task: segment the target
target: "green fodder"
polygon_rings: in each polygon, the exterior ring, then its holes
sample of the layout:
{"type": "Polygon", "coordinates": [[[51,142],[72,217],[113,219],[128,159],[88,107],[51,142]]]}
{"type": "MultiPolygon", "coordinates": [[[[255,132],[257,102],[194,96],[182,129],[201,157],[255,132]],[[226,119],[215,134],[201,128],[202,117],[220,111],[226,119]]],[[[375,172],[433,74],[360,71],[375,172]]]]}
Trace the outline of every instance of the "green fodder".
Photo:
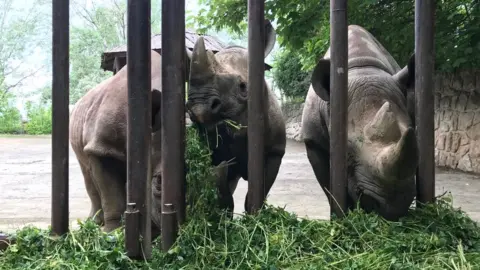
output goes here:
{"type": "Polygon", "coordinates": [[[80,222],[80,228],[60,238],[51,238],[48,230],[27,227],[17,232],[17,243],[0,255],[0,269],[285,269],[480,269],[480,228],[465,213],[452,207],[451,196],[441,196],[436,202],[417,209],[412,208],[409,215],[397,222],[389,222],[374,214],[368,214],[359,209],[352,212],[345,218],[328,221],[301,219],[281,208],[268,205],[255,216],[247,215],[229,219],[215,207],[217,198],[208,149],[200,144],[195,130],[187,129],[187,153],[188,219],[182,228],[177,242],[167,254],[155,248],[150,261],[132,261],[124,254],[124,236],[122,228],[106,235],[91,221],[80,222]]]}

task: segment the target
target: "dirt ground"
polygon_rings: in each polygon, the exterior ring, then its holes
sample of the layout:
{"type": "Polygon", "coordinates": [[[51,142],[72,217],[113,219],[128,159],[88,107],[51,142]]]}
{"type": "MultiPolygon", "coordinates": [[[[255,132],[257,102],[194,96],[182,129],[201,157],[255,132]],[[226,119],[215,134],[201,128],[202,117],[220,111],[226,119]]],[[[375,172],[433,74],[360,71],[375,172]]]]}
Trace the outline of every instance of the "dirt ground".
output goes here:
{"type": "MultiPolygon", "coordinates": [[[[50,222],[51,202],[51,136],[2,136],[0,142],[0,231],[9,232],[27,224],[32,224],[46,228],[50,222]]],[[[329,208],[325,195],[316,181],[305,152],[303,144],[289,140],[287,147],[287,152],[283,160],[278,177],[268,197],[268,201],[274,205],[285,206],[287,210],[295,212],[300,216],[306,216],[313,218],[328,219],[329,208]]],[[[437,170],[436,195],[441,194],[446,191],[452,192],[454,199],[454,205],[463,209],[474,219],[480,221],[480,209],[477,205],[480,201],[480,177],[462,173],[445,171],[437,170]]],[[[71,224],[76,228],[76,220],[87,217],[90,207],[90,203],[84,187],[83,180],[79,166],[72,150],[70,150],[70,195],[70,214],[71,224]]],[[[243,212],[243,202],[247,188],[247,182],[241,180],[235,194],[235,212],[243,212]]]]}

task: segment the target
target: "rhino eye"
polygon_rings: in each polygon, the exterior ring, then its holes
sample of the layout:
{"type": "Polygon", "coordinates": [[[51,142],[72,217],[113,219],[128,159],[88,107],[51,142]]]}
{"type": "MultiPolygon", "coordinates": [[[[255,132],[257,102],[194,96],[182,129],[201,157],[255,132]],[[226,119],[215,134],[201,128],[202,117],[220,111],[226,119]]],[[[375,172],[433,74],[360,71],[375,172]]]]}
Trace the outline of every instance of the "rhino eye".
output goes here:
{"type": "Polygon", "coordinates": [[[242,93],[245,93],[247,91],[247,87],[245,83],[243,82],[241,82],[239,86],[242,93]]]}

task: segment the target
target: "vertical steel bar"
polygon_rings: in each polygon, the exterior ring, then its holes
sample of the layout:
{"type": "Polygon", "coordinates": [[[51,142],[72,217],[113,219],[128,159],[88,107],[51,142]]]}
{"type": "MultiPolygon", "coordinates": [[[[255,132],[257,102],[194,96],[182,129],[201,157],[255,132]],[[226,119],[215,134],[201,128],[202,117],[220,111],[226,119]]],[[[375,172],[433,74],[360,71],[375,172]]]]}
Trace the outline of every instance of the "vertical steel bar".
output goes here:
{"type": "Polygon", "coordinates": [[[52,53],[53,66],[52,89],[52,218],[52,232],[57,235],[62,235],[68,231],[69,225],[69,124],[69,25],[69,6],[70,2],[67,0],[53,0],[52,15],[53,38],[52,53]]]}
{"type": "MultiPolygon", "coordinates": [[[[185,34],[185,0],[162,0],[162,119],[161,123],[162,139],[162,206],[165,207],[171,203],[177,214],[177,220],[168,217],[169,213],[162,211],[162,219],[167,219],[171,221],[169,224],[161,222],[166,228],[162,228],[162,240],[171,237],[176,240],[176,226],[183,223],[185,219],[185,161],[184,157],[185,153],[185,89],[186,73],[185,34]],[[167,237],[167,233],[175,234],[167,237]]],[[[167,245],[162,245],[165,251],[170,247],[167,245]]]]}
{"type": "Polygon", "coordinates": [[[433,202],[435,194],[435,174],[434,151],[434,98],[433,93],[434,81],[434,28],[435,0],[415,0],[415,62],[415,98],[416,102],[415,115],[419,160],[417,172],[417,200],[422,203],[433,202]]]}
{"type": "Polygon", "coordinates": [[[265,97],[264,80],[264,26],[264,0],[248,0],[248,87],[250,90],[248,92],[248,129],[247,133],[248,139],[248,197],[249,207],[248,212],[253,213],[262,207],[265,198],[264,151],[264,124],[265,114],[263,106],[265,97]]]}
{"type": "Polygon", "coordinates": [[[136,207],[136,203],[129,202],[127,205],[125,215],[125,244],[127,256],[131,258],[140,259],[141,251],[141,247],[139,239],[140,233],[140,212],[136,207]]]}
{"type": "Polygon", "coordinates": [[[162,235],[162,241],[161,245],[163,251],[168,251],[175,242],[178,231],[178,226],[176,226],[177,222],[177,213],[174,208],[172,204],[167,203],[162,206],[162,220],[161,218],[162,233],[164,237],[162,235]]]}
{"type": "Polygon", "coordinates": [[[330,45],[331,60],[330,79],[330,111],[330,122],[331,126],[330,137],[330,186],[331,194],[330,199],[331,213],[339,217],[343,217],[347,209],[347,118],[348,114],[347,109],[348,94],[347,89],[348,74],[347,65],[348,42],[347,35],[347,0],[330,0],[330,34],[331,38],[330,45]]]}
{"type": "MultiPolygon", "coordinates": [[[[126,242],[126,249],[131,257],[140,257],[138,246],[139,236],[142,236],[143,257],[149,259],[151,255],[151,220],[150,216],[151,210],[151,166],[150,162],[151,144],[151,40],[150,12],[151,6],[150,0],[128,0],[127,13],[127,63],[128,85],[127,150],[127,204],[134,203],[137,209],[127,209],[126,215],[137,215],[140,219],[139,223],[140,231],[125,230],[129,233],[134,233],[135,237],[128,236],[127,239],[136,239],[136,243],[126,242]],[[139,211],[140,215],[135,214],[135,210],[139,211]]],[[[137,222],[133,221],[131,227],[137,222]]],[[[133,220],[131,217],[125,220],[133,220]]]]}

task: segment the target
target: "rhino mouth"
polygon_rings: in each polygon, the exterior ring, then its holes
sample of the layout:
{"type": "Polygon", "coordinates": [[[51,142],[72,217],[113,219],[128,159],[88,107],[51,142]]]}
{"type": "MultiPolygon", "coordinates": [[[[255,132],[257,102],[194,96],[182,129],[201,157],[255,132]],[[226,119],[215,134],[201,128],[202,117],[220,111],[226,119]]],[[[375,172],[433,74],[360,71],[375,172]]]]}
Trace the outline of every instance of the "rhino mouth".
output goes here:
{"type": "Polygon", "coordinates": [[[405,184],[410,182],[409,179],[405,179],[404,184],[394,187],[386,187],[376,182],[380,180],[373,177],[368,177],[358,172],[355,175],[357,186],[355,196],[360,203],[361,208],[365,211],[375,213],[390,221],[396,221],[407,214],[411,204],[415,195],[415,185],[405,184]]]}
{"type": "Polygon", "coordinates": [[[198,126],[206,129],[209,131],[215,130],[216,129],[218,125],[224,124],[226,119],[223,119],[225,118],[219,116],[213,117],[206,119],[203,117],[198,117],[192,110],[188,109],[187,109],[190,119],[194,124],[198,126]]]}
{"type": "Polygon", "coordinates": [[[187,102],[186,107],[187,112],[189,115],[192,122],[198,125],[208,129],[214,129],[218,124],[223,123],[225,119],[222,112],[222,108],[220,100],[217,98],[210,98],[207,103],[201,102],[203,103],[195,103],[191,101],[187,102]]]}

